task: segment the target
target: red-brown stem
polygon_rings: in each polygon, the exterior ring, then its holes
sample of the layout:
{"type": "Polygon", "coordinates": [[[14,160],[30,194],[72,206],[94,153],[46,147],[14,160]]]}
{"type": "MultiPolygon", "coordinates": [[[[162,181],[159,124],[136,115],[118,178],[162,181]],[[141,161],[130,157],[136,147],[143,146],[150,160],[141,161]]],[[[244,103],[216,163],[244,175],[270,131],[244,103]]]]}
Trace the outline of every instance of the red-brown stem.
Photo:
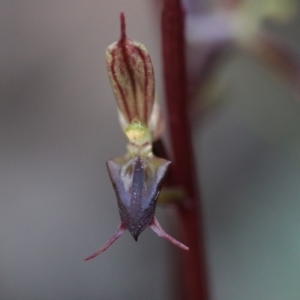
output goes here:
{"type": "Polygon", "coordinates": [[[191,249],[187,252],[182,252],[183,288],[183,299],[188,300],[208,300],[209,296],[205,254],[204,247],[203,224],[199,204],[199,193],[197,188],[197,184],[191,137],[191,133],[189,123],[187,117],[187,92],[185,58],[184,19],[184,14],[179,0],[164,0],[164,5],[162,15],[162,42],[164,73],[166,102],[167,102],[168,120],[175,174],[175,179],[180,186],[184,188],[188,197],[186,206],[191,208],[185,210],[182,206],[177,209],[183,234],[183,240],[191,249]]]}

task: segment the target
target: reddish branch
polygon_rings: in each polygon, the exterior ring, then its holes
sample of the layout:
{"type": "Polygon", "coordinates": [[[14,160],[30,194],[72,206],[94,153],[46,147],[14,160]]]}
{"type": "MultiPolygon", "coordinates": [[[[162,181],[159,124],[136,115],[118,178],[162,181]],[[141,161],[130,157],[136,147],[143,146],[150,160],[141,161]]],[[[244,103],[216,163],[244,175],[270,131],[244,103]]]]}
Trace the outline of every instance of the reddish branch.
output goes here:
{"type": "Polygon", "coordinates": [[[261,33],[257,38],[256,42],[253,46],[246,49],[248,51],[257,59],[271,69],[275,73],[276,73],[292,87],[296,93],[298,99],[299,98],[300,88],[299,89],[300,73],[300,60],[297,54],[283,41],[277,38],[267,34],[261,33]]]}
{"type": "Polygon", "coordinates": [[[168,115],[168,121],[172,150],[175,180],[185,191],[188,197],[186,205],[177,208],[183,234],[184,241],[191,249],[187,252],[182,251],[183,291],[183,299],[188,300],[208,300],[209,298],[207,275],[204,245],[203,226],[199,204],[199,197],[191,137],[191,132],[187,116],[187,88],[186,79],[185,56],[184,21],[184,14],[179,0],[164,0],[164,6],[162,14],[162,43],[165,87],[165,91],[168,115]]]}

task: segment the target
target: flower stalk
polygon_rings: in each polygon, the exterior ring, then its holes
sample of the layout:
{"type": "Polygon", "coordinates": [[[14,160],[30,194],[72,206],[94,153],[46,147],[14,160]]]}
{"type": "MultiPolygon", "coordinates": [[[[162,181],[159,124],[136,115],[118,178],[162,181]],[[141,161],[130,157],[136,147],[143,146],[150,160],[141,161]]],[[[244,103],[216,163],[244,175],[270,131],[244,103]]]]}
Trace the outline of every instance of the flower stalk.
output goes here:
{"type": "Polygon", "coordinates": [[[176,182],[184,190],[187,197],[185,200],[186,205],[177,206],[177,212],[179,217],[185,243],[189,245],[190,251],[186,253],[182,253],[182,272],[183,294],[182,298],[188,300],[208,300],[209,296],[204,241],[203,221],[201,216],[200,199],[198,188],[191,137],[191,131],[187,114],[187,103],[188,105],[186,74],[185,55],[184,20],[184,13],[179,0],[164,0],[161,23],[162,37],[162,47],[166,102],[167,106],[168,121],[174,168],[174,174],[176,182]]]}

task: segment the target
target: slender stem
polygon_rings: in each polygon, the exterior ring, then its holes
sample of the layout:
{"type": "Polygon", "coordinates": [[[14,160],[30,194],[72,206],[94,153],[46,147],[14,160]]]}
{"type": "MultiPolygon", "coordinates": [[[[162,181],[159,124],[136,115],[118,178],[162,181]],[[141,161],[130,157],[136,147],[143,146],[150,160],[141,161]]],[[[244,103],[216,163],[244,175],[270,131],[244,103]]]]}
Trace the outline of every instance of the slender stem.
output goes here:
{"type": "Polygon", "coordinates": [[[199,203],[199,193],[197,188],[197,184],[190,128],[187,116],[187,92],[185,60],[184,19],[184,14],[179,0],[164,0],[164,5],[162,15],[162,38],[165,90],[167,106],[169,127],[174,165],[174,173],[176,182],[183,188],[188,196],[187,202],[185,206],[178,206],[178,213],[182,229],[184,242],[191,248],[188,252],[182,252],[183,290],[183,299],[188,300],[208,300],[209,298],[206,264],[204,249],[204,242],[203,227],[199,203]]]}

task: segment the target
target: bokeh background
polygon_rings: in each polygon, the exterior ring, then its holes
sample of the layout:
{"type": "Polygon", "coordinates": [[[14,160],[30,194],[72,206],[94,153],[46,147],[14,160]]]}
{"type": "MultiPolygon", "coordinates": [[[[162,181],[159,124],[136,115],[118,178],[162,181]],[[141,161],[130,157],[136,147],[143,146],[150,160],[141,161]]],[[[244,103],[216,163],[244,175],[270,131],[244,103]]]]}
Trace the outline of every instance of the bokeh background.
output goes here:
{"type": "MultiPolygon", "coordinates": [[[[113,233],[119,221],[116,199],[105,166],[106,159],[124,154],[126,142],[119,127],[115,102],[106,73],[105,48],[119,37],[119,12],[126,12],[128,35],[146,45],[151,55],[156,75],[158,97],[163,100],[160,51],[159,2],[150,0],[80,1],[4,1],[0,1],[0,206],[0,300],[63,299],[171,299],[176,250],[149,230],[142,234],[137,244],[127,232],[112,248],[93,261],[85,262],[81,259],[98,249],[113,233]]],[[[300,99],[283,83],[266,68],[242,53],[238,52],[220,66],[217,76],[226,83],[226,92],[220,94],[218,104],[207,113],[193,130],[196,158],[201,181],[210,284],[213,300],[296,300],[300,298],[300,99]]],[[[300,53],[299,17],[286,26],[272,28],[300,53]]],[[[179,237],[172,224],[172,212],[158,207],[158,218],[167,230],[179,237]]]]}

